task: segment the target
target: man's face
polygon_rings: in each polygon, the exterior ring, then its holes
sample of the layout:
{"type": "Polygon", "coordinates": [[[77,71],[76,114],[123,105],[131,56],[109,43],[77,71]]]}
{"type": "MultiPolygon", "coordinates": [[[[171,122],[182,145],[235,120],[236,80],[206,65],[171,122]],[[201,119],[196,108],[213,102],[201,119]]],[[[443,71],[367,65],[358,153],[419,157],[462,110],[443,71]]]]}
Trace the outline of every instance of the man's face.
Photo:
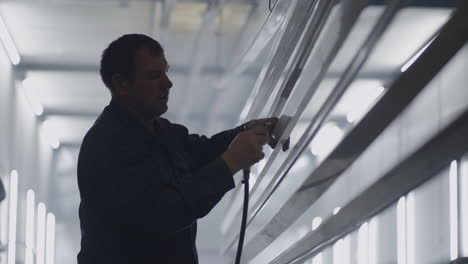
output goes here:
{"type": "Polygon", "coordinates": [[[134,80],[129,83],[128,95],[134,106],[144,117],[149,119],[158,117],[165,113],[168,109],[168,101],[169,91],[172,86],[172,84],[167,75],[168,63],[163,55],[157,55],[145,48],[140,48],[137,52],[135,58],[135,71],[134,80]]]}

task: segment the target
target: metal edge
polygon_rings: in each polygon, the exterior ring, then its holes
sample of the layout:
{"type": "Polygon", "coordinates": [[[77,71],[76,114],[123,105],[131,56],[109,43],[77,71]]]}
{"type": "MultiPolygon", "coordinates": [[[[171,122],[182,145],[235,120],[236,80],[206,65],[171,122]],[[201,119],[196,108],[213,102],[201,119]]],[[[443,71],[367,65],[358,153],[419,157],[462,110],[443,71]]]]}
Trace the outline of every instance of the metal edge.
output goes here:
{"type": "MultiPolygon", "coordinates": [[[[320,82],[321,76],[323,77],[327,71],[328,67],[336,55],[336,53],[344,42],[346,37],[350,32],[354,23],[367,2],[363,0],[359,2],[358,8],[355,6],[348,12],[352,14],[343,15],[340,19],[343,19],[343,25],[346,29],[341,29],[338,39],[335,46],[330,51],[326,61],[324,65],[320,71],[319,76],[309,90],[307,94],[302,101],[300,107],[298,107],[302,110],[298,110],[296,114],[295,121],[289,123],[294,123],[297,121],[298,117],[305,109],[310,98],[313,94],[318,86],[320,82]]],[[[237,235],[231,240],[228,235],[228,240],[231,241],[225,249],[223,250],[224,254],[227,254],[229,250],[235,243],[238,237],[237,235]]],[[[289,130],[287,130],[282,134],[288,134],[292,128],[292,124],[288,125],[289,130]]],[[[271,162],[267,163],[263,171],[262,172],[269,168],[271,162]]],[[[350,5],[351,3],[347,1],[346,5],[350,5]]],[[[257,180],[258,181],[260,180],[262,173],[257,180]]],[[[251,221],[247,222],[251,224],[251,221]]],[[[348,6],[344,7],[347,8],[348,6]]]]}
{"type": "Polygon", "coordinates": [[[321,195],[326,190],[312,185],[317,181],[337,177],[354,162],[357,158],[415,97],[425,86],[467,41],[468,31],[468,25],[465,20],[467,2],[459,9],[445,25],[438,36],[413,64],[408,70],[402,73],[383,97],[343,140],[340,144],[327,158],[308,178],[297,192],[292,195],[275,216],[268,222],[266,226],[253,237],[246,245],[246,259],[250,260],[269,245],[274,240],[285,231],[287,227],[301,215],[307,207],[321,195]]]}
{"type": "Polygon", "coordinates": [[[325,221],[320,227],[297,242],[271,263],[296,263],[312,256],[330,245],[360,225],[371,217],[379,213],[394,203],[401,197],[433,177],[440,171],[449,166],[452,160],[458,159],[468,151],[468,110],[467,110],[447,127],[427,142],[415,152],[396,166],[340,210],[338,214],[325,221]]]}

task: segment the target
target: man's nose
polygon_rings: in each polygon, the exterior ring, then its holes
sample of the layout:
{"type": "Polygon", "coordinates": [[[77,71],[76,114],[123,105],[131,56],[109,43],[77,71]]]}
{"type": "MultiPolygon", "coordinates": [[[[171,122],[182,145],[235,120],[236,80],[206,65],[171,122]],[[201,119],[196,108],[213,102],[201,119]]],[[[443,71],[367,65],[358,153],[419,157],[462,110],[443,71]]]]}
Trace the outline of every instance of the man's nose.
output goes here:
{"type": "Polygon", "coordinates": [[[167,73],[164,74],[165,78],[165,82],[168,89],[171,88],[172,88],[173,84],[171,80],[169,78],[167,74],[167,73]]]}

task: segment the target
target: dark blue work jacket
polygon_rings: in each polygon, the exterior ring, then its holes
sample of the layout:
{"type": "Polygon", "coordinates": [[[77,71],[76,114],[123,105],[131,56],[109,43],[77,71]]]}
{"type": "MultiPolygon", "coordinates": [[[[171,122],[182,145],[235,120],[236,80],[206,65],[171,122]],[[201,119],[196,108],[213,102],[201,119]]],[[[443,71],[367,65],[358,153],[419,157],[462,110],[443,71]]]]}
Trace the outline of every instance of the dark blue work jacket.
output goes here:
{"type": "Polygon", "coordinates": [[[78,264],[116,264],[199,263],[195,244],[197,227],[196,221],[207,214],[218,203],[225,193],[235,187],[233,176],[226,164],[220,157],[238,133],[242,130],[242,126],[216,134],[210,138],[189,133],[186,127],[172,123],[162,117],[155,121],[156,134],[152,134],[123,108],[112,100],[85,136],[81,146],[78,164],[78,182],[81,198],[79,214],[82,234],[81,250],[78,256],[78,264]]]}

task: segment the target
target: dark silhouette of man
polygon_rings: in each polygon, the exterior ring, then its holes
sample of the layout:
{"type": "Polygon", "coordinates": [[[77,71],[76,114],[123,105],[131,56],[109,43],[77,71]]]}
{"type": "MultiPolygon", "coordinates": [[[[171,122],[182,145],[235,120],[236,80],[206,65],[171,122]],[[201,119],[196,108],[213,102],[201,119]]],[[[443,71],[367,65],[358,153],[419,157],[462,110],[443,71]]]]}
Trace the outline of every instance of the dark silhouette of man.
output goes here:
{"type": "Polygon", "coordinates": [[[204,217],[220,200],[224,194],[235,187],[233,175],[240,170],[256,163],[264,157],[263,146],[271,140],[270,133],[278,118],[268,118],[250,121],[233,129],[224,131],[209,138],[188,132],[187,128],[161,117],[168,109],[168,100],[172,84],[167,74],[168,66],[163,49],[157,41],[145,35],[129,34],[116,39],[102,54],[100,72],[103,81],[112,94],[112,99],[87,133],[81,146],[78,164],[78,182],[81,199],[79,214],[82,234],[81,250],[78,256],[78,264],[115,264],[198,263],[196,245],[197,219],[204,217]]]}

